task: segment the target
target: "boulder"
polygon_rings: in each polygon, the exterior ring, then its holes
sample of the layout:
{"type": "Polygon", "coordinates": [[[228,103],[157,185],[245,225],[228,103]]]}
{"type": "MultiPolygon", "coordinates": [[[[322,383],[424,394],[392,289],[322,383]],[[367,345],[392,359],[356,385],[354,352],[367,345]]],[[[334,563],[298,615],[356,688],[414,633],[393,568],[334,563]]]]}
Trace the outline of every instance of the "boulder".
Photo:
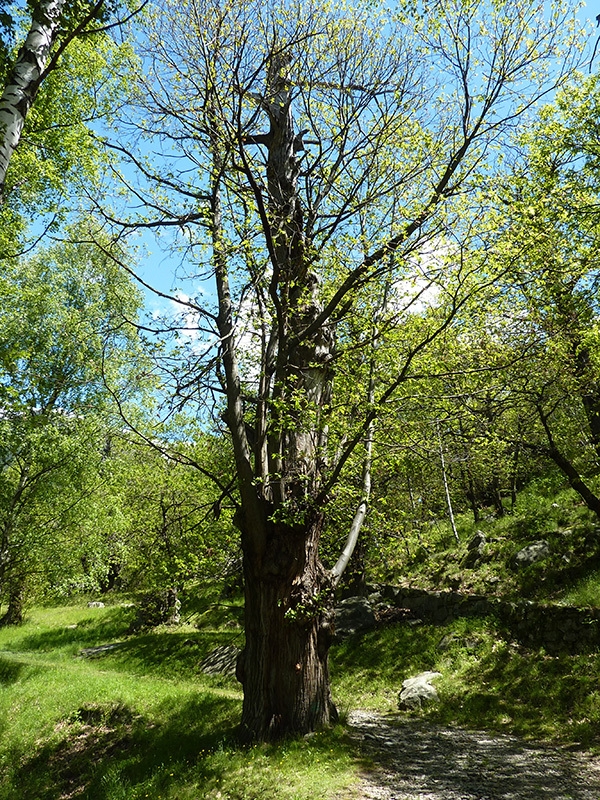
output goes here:
{"type": "Polygon", "coordinates": [[[481,548],[481,546],[486,544],[487,540],[486,536],[481,530],[477,530],[473,537],[469,542],[467,546],[467,550],[473,550],[481,548]]]}
{"type": "Polygon", "coordinates": [[[88,608],[104,608],[105,606],[106,605],[102,602],[98,601],[92,601],[87,604],[88,608]]]}
{"type": "Polygon", "coordinates": [[[367,599],[363,597],[350,597],[340,602],[335,610],[335,624],[336,638],[341,639],[355,634],[364,633],[374,629],[376,622],[375,615],[371,605],[367,599]]]}
{"type": "Polygon", "coordinates": [[[529,544],[518,552],[514,557],[513,561],[514,567],[524,567],[540,561],[546,558],[550,555],[550,547],[548,541],[544,540],[538,540],[529,544]]]}
{"type": "Polygon", "coordinates": [[[438,699],[437,692],[430,682],[441,676],[440,672],[426,671],[411,678],[404,680],[402,684],[402,689],[398,698],[398,704],[400,709],[407,710],[417,710],[427,703],[438,699]]]}

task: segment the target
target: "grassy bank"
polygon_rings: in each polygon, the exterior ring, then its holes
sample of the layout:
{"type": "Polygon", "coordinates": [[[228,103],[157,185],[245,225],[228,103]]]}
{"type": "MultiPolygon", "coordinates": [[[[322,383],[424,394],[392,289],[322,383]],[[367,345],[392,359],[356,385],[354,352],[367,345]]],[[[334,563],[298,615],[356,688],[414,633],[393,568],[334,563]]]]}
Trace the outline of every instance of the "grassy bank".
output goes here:
{"type": "MultiPolygon", "coordinates": [[[[206,676],[199,663],[216,645],[240,641],[239,604],[207,604],[182,626],[129,634],[132,609],[117,605],[99,609],[82,606],[34,609],[21,628],[0,630],[0,800],[58,800],[64,798],[111,800],[214,798],[233,800],[313,800],[352,798],[352,788],[365,764],[359,748],[343,725],[304,739],[246,749],[236,746],[235,731],[241,708],[241,692],[234,678],[206,676]],[[116,646],[82,656],[82,650],[109,644],[116,646]]],[[[554,657],[508,644],[498,635],[493,620],[458,620],[448,626],[392,625],[335,646],[331,652],[334,695],[342,714],[356,707],[395,712],[402,679],[426,669],[441,671],[439,705],[420,712],[439,722],[507,732],[599,749],[600,695],[595,686],[600,662],[599,654],[554,657]]]]}
{"type": "Polygon", "coordinates": [[[276,797],[288,800],[310,800],[327,797],[351,784],[361,764],[342,727],[294,742],[240,750],[234,740],[241,704],[240,689],[234,678],[205,676],[199,668],[202,657],[214,647],[232,638],[232,632],[223,626],[212,628],[205,618],[202,630],[190,625],[126,637],[130,621],[127,609],[112,607],[101,609],[69,607],[57,609],[35,609],[24,627],[0,631],[0,799],[5,800],[51,800],[72,797],[106,800],[149,798],[234,798],[241,800],[276,797]],[[110,643],[119,645],[94,656],[80,657],[81,650],[110,643]]]}

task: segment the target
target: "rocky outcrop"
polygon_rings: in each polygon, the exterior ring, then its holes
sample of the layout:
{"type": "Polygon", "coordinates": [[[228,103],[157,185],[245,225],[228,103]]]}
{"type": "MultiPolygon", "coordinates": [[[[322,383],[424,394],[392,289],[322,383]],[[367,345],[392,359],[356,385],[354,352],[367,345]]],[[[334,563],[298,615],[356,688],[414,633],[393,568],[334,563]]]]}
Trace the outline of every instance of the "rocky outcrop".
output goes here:
{"type": "Polygon", "coordinates": [[[240,648],[234,645],[221,645],[213,650],[201,663],[200,668],[203,673],[210,675],[220,675],[235,676],[237,660],[241,652],[240,648]]]}
{"type": "Polygon", "coordinates": [[[517,552],[513,559],[512,563],[515,568],[525,567],[545,559],[550,555],[550,546],[547,540],[539,540],[531,543],[517,552]]]}
{"type": "Polygon", "coordinates": [[[376,622],[376,618],[371,603],[365,597],[351,597],[341,601],[336,607],[335,612],[335,635],[337,640],[342,639],[355,634],[364,633],[375,628],[376,622]]]}

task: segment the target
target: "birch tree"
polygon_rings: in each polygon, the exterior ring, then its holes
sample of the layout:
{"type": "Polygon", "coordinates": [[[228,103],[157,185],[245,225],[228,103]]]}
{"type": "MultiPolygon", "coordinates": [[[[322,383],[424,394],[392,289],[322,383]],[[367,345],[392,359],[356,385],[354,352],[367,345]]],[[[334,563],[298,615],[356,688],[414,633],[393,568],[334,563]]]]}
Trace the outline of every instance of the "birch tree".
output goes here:
{"type": "MultiPolygon", "coordinates": [[[[0,76],[2,80],[2,93],[0,97],[0,204],[6,199],[6,193],[11,187],[7,183],[7,172],[13,156],[21,141],[30,112],[49,76],[65,66],[64,54],[73,49],[73,43],[89,42],[92,50],[96,47],[104,56],[109,49],[107,41],[113,45],[114,54],[120,49],[110,38],[109,32],[118,29],[143,9],[148,0],[141,0],[140,4],[132,8],[118,0],[33,0],[28,6],[31,12],[30,23],[12,61],[8,45],[17,34],[19,26],[7,10],[1,19],[7,33],[7,42],[3,43],[0,65],[0,76]]],[[[89,90],[89,75],[80,75],[74,84],[72,73],[64,85],[64,109],[70,106],[69,94],[74,97],[89,90]]],[[[106,84],[114,83],[114,73],[109,79],[105,73],[102,80],[98,78],[94,88],[98,107],[102,106],[102,99],[106,94],[106,84]]],[[[53,120],[55,126],[67,126],[68,116],[53,120]]],[[[119,68],[114,60],[110,67],[113,72],[119,68]]],[[[87,116],[87,123],[99,112],[87,116]]],[[[88,67],[96,60],[92,55],[88,67]]],[[[20,184],[18,179],[11,184],[20,184]]]]}
{"type": "Polygon", "coordinates": [[[232,441],[237,477],[237,524],[244,554],[246,646],[237,668],[244,690],[241,733],[249,741],[311,731],[336,719],[328,675],[328,653],[334,631],[332,596],[357,536],[368,498],[373,425],[400,385],[409,380],[418,357],[449,325],[479,282],[478,272],[460,261],[460,238],[476,214],[477,199],[497,165],[495,150],[523,113],[569,73],[577,59],[568,4],[461,2],[437,3],[423,16],[372,4],[365,10],[347,3],[339,11],[319,1],[221,4],[207,0],[187,0],[184,4],[164,2],[149,32],[143,59],[145,68],[127,124],[132,135],[112,148],[138,170],[138,183],[126,180],[137,201],[145,200],[145,210],[125,221],[116,208],[104,215],[122,228],[181,230],[181,245],[197,279],[214,280],[214,303],[179,298],[195,322],[198,343],[188,365],[177,370],[176,402],[208,403],[218,396],[215,415],[225,421],[232,441]],[[351,539],[336,567],[327,570],[318,551],[329,503],[339,482],[357,462],[363,474],[351,539]],[[382,280],[396,288],[374,336],[371,310],[382,280]],[[434,259],[421,255],[439,243],[450,239],[456,244],[434,259]],[[407,331],[401,340],[386,334],[407,331]]]}
{"type": "MultiPolygon", "coordinates": [[[[39,0],[32,5],[31,26],[19,50],[16,58],[6,78],[3,92],[0,98],[0,196],[3,194],[6,174],[10,160],[21,138],[26,118],[36,97],[42,82],[48,73],[57,66],[59,53],[53,54],[53,49],[64,32],[68,4],[67,0],[39,0]]],[[[71,33],[60,49],[60,53],[72,38],[83,31],[88,23],[99,15],[105,0],[98,0],[71,33]]]]}

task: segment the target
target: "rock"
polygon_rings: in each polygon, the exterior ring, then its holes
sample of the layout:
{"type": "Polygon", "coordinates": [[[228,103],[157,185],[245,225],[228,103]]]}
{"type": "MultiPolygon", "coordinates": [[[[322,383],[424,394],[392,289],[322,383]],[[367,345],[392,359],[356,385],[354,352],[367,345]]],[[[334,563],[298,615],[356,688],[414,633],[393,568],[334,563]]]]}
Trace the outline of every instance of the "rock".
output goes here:
{"type": "Polygon", "coordinates": [[[514,556],[513,563],[515,567],[524,567],[540,561],[548,557],[550,553],[550,548],[549,543],[545,540],[539,540],[531,543],[522,549],[514,556]]]}
{"type": "Polygon", "coordinates": [[[335,624],[336,638],[341,639],[359,633],[365,633],[375,628],[376,621],[374,612],[368,600],[362,597],[351,597],[341,601],[335,610],[335,624]]]}
{"type": "Polygon", "coordinates": [[[450,633],[443,636],[437,646],[439,651],[445,652],[451,648],[453,644],[459,641],[458,635],[454,633],[450,633]]]}
{"type": "Polygon", "coordinates": [[[236,663],[241,651],[236,645],[221,645],[211,652],[201,663],[200,667],[202,672],[209,675],[222,675],[235,676],[236,672],[236,663]]]}
{"type": "Polygon", "coordinates": [[[472,538],[467,545],[467,549],[470,550],[479,549],[481,546],[486,544],[487,540],[486,536],[481,530],[477,530],[472,538]]]}
{"type": "Polygon", "coordinates": [[[103,655],[103,654],[121,647],[123,643],[113,643],[87,648],[82,649],[80,652],[80,656],[87,658],[92,658],[103,655]]]}
{"type": "Polygon", "coordinates": [[[92,601],[87,604],[88,608],[104,608],[105,606],[106,605],[102,602],[98,601],[92,601]]]}
{"type": "Polygon", "coordinates": [[[416,710],[421,708],[423,704],[437,700],[438,696],[435,688],[431,685],[431,681],[441,676],[440,672],[426,671],[412,678],[406,679],[402,685],[403,687],[399,695],[398,702],[399,708],[405,710],[416,710]]]}
{"type": "Polygon", "coordinates": [[[468,551],[462,562],[462,566],[466,568],[473,568],[479,563],[484,553],[487,540],[485,535],[482,531],[478,530],[469,542],[467,546],[468,551]]]}

